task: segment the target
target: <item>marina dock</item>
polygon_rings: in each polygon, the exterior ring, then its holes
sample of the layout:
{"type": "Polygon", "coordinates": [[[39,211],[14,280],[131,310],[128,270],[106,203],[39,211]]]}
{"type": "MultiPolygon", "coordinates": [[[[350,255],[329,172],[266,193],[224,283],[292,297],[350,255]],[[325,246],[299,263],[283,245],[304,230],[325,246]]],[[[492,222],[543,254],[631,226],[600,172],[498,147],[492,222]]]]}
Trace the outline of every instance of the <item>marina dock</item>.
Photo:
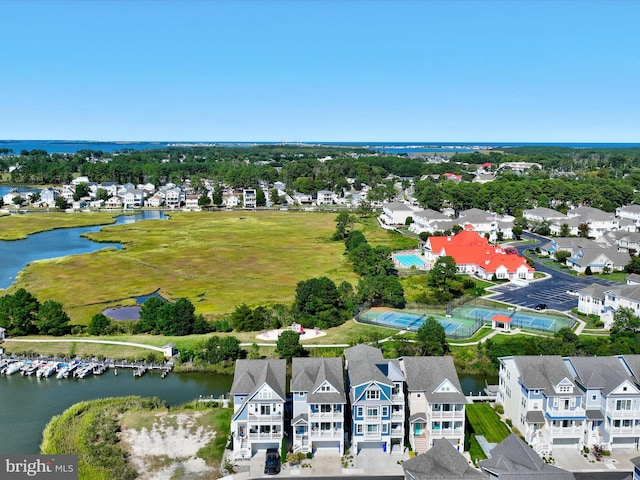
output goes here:
{"type": "Polygon", "coordinates": [[[84,378],[90,375],[100,375],[111,369],[117,376],[119,370],[131,370],[134,377],[141,377],[148,371],[159,371],[163,379],[173,370],[173,362],[169,361],[160,364],[141,362],[129,362],[122,360],[103,359],[105,360],[76,358],[72,359],[56,357],[4,356],[0,356],[0,374],[8,375],[19,374],[26,376],[34,375],[38,378],[48,378],[54,375],[56,379],[73,378],[84,378]]]}

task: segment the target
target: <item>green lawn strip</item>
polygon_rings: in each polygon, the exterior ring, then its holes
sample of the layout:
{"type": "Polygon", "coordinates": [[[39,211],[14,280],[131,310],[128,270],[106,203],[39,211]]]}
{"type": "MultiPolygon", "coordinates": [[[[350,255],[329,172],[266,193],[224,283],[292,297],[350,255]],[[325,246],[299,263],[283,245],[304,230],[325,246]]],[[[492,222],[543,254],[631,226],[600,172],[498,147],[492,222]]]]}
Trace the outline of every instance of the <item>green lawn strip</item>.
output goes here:
{"type": "Polygon", "coordinates": [[[471,338],[467,339],[448,339],[449,344],[459,344],[457,345],[451,345],[451,348],[459,348],[458,345],[467,344],[473,344],[477,342],[491,334],[494,330],[489,326],[485,325],[478,330],[471,338]]]}
{"type": "Polygon", "coordinates": [[[487,457],[477,440],[475,434],[471,434],[469,438],[469,454],[474,465],[476,465],[477,461],[486,459],[487,457]]]}
{"type": "Polygon", "coordinates": [[[477,435],[483,435],[489,443],[499,443],[510,434],[509,428],[501,421],[498,415],[489,404],[485,403],[466,404],[466,415],[472,431],[477,435]]]}

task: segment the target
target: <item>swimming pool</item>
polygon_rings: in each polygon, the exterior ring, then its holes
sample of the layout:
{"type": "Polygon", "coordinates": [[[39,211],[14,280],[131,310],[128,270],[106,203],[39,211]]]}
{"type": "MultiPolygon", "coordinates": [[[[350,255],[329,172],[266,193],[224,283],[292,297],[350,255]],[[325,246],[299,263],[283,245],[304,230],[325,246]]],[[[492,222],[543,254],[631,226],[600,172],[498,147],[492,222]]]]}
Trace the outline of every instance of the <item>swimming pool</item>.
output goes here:
{"type": "Polygon", "coordinates": [[[419,256],[411,254],[398,254],[393,256],[401,266],[405,268],[416,267],[424,267],[426,264],[419,256]]]}

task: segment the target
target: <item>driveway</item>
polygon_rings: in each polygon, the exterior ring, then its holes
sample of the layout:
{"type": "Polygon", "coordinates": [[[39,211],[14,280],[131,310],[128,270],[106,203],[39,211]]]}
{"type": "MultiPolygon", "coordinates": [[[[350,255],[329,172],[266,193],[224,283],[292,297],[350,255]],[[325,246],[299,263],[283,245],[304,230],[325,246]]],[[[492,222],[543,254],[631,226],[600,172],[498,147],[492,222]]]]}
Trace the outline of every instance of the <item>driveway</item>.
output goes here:
{"type": "MultiPolygon", "coordinates": [[[[529,286],[521,287],[509,284],[491,288],[497,295],[490,297],[495,300],[527,308],[532,308],[541,303],[546,304],[548,309],[560,311],[568,311],[577,306],[577,296],[568,294],[569,290],[576,291],[595,284],[608,285],[620,285],[620,283],[589,276],[577,277],[565,272],[554,269],[533,258],[536,271],[547,273],[551,277],[531,282],[529,286]]],[[[521,255],[526,249],[533,249],[550,239],[533,234],[524,234],[523,237],[532,240],[536,240],[536,244],[515,245],[521,255]]]]}

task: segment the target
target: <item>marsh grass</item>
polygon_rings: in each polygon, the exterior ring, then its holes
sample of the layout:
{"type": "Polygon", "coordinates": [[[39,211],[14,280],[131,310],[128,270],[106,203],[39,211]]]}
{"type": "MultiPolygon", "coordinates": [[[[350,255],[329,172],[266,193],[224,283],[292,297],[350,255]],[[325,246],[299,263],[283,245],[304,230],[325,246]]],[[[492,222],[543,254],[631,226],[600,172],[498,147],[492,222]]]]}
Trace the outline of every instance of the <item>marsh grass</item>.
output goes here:
{"type": "MultiPolygon", "coordinates": [[[[75,324],[87,324],[92,316],[109,306],[119,305],[136,296],[148,294],[159,289],[161,295],[171,300],[187,297],[196,307],[196,312],[211,318],[233,310],[240,303],[254,305],[290,302],[294,299],[296,284],[301,280],[326,275],[337,283],[345,280],[355,285],[358,280],[345,256],[343,243],[329,240],[335,228],[335,214],[308,212],[174,212],[168,221],[142,221],[132,224],[105,227],[86,236],[100,242],[121,242],[123,250],[108,249],[97,252],[31,263],[20,275],[9,291],[22,287],[33,293],[41,302],[51,298],[61,302],[75,324]]],[[[58,222],[66,217],[48,220],[46,215],[30,216],[40,222],[58,222]]],[[[371,228],[371,235],[376,237],[381,234],[371,228]]],[[[33,226],[39,231],[44,227],[33,226]]]]}
{"type": "Polygon", "coordinates": [[[120,213],[104,213],[100,212],[76,214],[72,214],[53,212],[33,212],[26,215],[11,215],[0,219],[0,240],[15,240],[24,239],[30,234],[61,228],[83,227],[97,225],[107,225],[115,222],[115,217],[120,213]]]}

